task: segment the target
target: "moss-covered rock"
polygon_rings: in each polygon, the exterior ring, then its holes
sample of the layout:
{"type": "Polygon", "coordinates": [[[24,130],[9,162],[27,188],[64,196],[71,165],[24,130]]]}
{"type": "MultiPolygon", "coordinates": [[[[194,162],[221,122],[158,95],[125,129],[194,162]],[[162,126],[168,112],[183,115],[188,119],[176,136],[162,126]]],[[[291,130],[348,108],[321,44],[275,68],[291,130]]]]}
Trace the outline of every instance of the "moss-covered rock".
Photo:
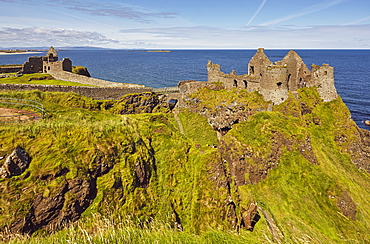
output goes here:
{"type": "Polygon", "coordinates": [[[89,77],[91,77],[91,76],[86,67],[80,66],[72,66],[72,73],[73,73],[89,77]]]}

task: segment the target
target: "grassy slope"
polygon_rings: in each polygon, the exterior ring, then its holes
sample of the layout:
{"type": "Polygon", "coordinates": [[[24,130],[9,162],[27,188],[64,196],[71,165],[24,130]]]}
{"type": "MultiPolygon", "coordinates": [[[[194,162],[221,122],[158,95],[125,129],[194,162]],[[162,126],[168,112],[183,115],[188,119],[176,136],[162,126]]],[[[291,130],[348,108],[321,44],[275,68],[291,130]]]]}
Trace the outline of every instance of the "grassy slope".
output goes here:
{"type": "Polygon", "coordinates": [[[81,83],[65,81],[57,80],[30,80],[31,78],[50,77],[52,77],[51,76],[47,74],[36,73],[34,74],[25,74],[19,77],[15,77],[1,78],[0,80],[0,84],[34,84],[49,85],[53,85],[74,86],[91,86],[89,85],[81,84],[81,83]]]}
{"type": "Polygon", "coordinates": [[[334,135],[340,133],[345,134],[349,138],[353,137],[356,125],[349,117],[349,111],[340,99],[331,102],[314,104],[316,99],[309,99],[318,95],[311,90],[300,91],[301,101],[306,101],[312,108],[312,113],[295,117],[298,106],[292,99],[279,107],[275,107],[276,112],[263,112],[255,115],[247,122],[235,126],[228,136],[231,141],[233,136],[253,148],[255,153],[259,152],[263,155],[263,151],[269,147],[271,132],[276,131],[284,134],[286,138],[305,138],[308,134],[311,139],[313,150],[318,161],[318,165],[308,162],[299,152],[297,147],[291,151],[285,150],[279,162],[279,166],[270,171],[267,179],[256,185],[246,185],[238,188],[242,199],[252,199],[272,213],[282,231],[285,235],[285,240],[289,242],[301,243],[307,240],[316,243],[325,242],[342,242],[367,243],[370,239],[367,230],[370,225],[370,212],[368,208],[369,204],[370,183],[368,175],[363,174],[352,164],[348,155],[341,153],[342,149],[334,141],[334,135]],[[348,192],[357,206],[357,220],[353,221],[341,214],[336,205],[336,198],[344,191],[348,192]],[[320,125],[314,124],[315,120],[320,120],[320,125]],[[291,114],[282,115],[291,110],[291,114]]]}
{"type": "MultiPolygon", "coordinates": [[[[105,243],[110,242],[153,243],[159,240],[164,243],[223,243],[267,242],[272,239],[264,217],[257,223],[254,232],[242,231],[238,234],[220,231],[229,229],[227,221],[222,219],[226,212],[224,201],[228,195],[226,188],[217,188],[210,178],[211,165],[221,159],[217,150],[206,145],[217,144],[215,133],[211,130],[203,117],[186,112],[179,115],[185,134],[180,134],[177,122],[171,114],[149,114],[120,116],[98,111],[97,102],[71,94],[34,92],[22,93],[12,92],[13,97],[42,101],[52,117],[41,122],[16,125],[0,125],[2,140],[0,153],[10,152],[17,144],[23,147],[33,156],[28,178],[23,175],[7,180],[0,180],[1,191],[0,204],[0,222],[4,225],[12,220],[12,213],[28,210],[28,200],[36,193],[52,196],[56,186],[60,185],[63,177],[47,182],[40,180],[40,176],[54,173],[66,166],[71,170],[64,178],[83,177],[88,169],[94,167],[92,159],[97,155],[105,155],[106,162],[115,161],[115,167],[107,174],[98,178],[98,196],[85,213],[79,225],[44,238],[41,230],[38,236],[29,239],[21,238],[14,242],[52,243],[64,243],[68,240],[79,243],[105,243]],[[133,169],[137,163],[145,164],[152,172],[149,188],[134,187],[133,169]],[[176,220],[174,212],[178,214],[185,232],[179,232],[170,228],[170,223],[176,220]],[[122,182],[122,187],[117,189],[111,188],[117,180],[122,182]],[[149,227],[138,228],[139,223],[149,227]],[[149,224],[154,217],[154,223],[149,224]]],[[[284,149],[278,167],[269,171],[268,178],[256,185],[232,186],[233,195],[240,195],[240,206],[246,206],[250,201],[255,201],[273,216],[287,243],[310,241],[314,243],[331,243],[342,242],[365,243],[369,241],[370,213],[368,209],[370,196],[370,181],[368,175],[362,173],[354,167],[344,149],[347,145],[338,145],[333,138],[338,134],[344,134],[351,142],[355,129],[355,123],[349,119],[349,111],[339,99],[329,103],[318,102],[317,94],[312,88],[300,91],[300,98],[313,112],[303,115],[299,114],[300,104],[293,98],[279,106],[274,107],[274,112],[261,112],[251,116],[249,120],[237,125],[224,137],[225,141],[238,141],[263,157],[270,151],[272,131],[277,131],[287,138],[310,138],[312,147],[319,164],[311,164],[299,152],[297,143],[292,150],[284,149]],[[357,206],[357,221],[350,220],[341,214],[335,204],[336,199],[328,196],[338,196],[344,191],[348,192],[357,206]]]]}

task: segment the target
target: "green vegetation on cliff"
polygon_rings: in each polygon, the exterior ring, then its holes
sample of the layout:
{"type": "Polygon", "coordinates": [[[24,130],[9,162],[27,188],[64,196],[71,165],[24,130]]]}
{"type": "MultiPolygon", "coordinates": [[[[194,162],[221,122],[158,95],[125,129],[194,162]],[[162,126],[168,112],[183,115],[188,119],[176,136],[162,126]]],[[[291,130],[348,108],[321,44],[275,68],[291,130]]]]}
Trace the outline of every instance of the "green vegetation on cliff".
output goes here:
{"type": "Polygon", "coordinates": [[[86,76],[89,77],[91,77],[89,72],[88,71],[86,67],[80,66],[72,66],[72,73],[73,73],[86,76]]]}
{"type": "Polygon", "coordinates": [[[232,106],[237,103],[243,110],[248,111],[246,119],[240,119],[224,136],[217,136],[205,117],[187,110],[180,111],[175,115],[171,113],[150,113],[127,115],[112,114],[120,108],[119,104],[93,100],[70,93],[10,92],[0,94],[17,98],[25,98],[42,102],[47,110],[47,118],[37,122],[17,124],[1,124],[0,166],[15,147],[20,146],[33,158],[29,167],[22,175],[0,180],[0,227],[5,237],[8,229],[14,232],[33,233],[33,238],[21,237],[15,238],[12,243],[115,243],[264,243],[271,242],[296,243],[365,243],[370,241],[368,230],[370,226],[370,180],[368,172],[359,170],[353,162],[362,158],[362,153],[355,145],[361,142],[361,132],[350,118],[349,111],[340,99],[324,104],[314,88],[299,90],[299,100],[292,96],[285,102],[267,111],[267,103],[256,93],[217,91],[204,89],[191,97],[200,101],[201,107],[212,115],[221,106],[232,106]],[[244,229],[247,211],[251,203],[257,203],[260,218],[252,232],[244,229]],[[61,227],[65,222],[78,220],[76,223],[54,234],[46,234],[61,227]],[[108,103],[115,107],[106,109],[108,103]],[[223,100],[212,98],[222,96],[223,100]]]}

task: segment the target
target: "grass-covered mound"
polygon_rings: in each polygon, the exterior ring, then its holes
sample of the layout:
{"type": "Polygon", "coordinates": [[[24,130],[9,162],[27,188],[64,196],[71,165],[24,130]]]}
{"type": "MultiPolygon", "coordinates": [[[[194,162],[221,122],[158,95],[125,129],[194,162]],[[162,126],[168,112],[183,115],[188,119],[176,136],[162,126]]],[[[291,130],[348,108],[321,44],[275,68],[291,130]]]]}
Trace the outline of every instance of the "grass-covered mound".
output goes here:
{"type": "Polygon", "coordinates": [[[5,78],[0,78],[0,84],[30,84],[49,85],[53,85],[72,86],[89,86],[91,85],[80,84],[82,83],[73,82],[58,80],[54,79],[51,75],[42,73],[36,73],[32,74],[25,74],[21,76],[12,76],[5,78]]]}
{"type": "MultiPolygon", "coordinates": [[[[105,103],[68,93],[14,92],[5,94],[18,98],[25,98],[42,102],[46,107],[48,116],[40,122],[0,125],[1,140],[0,156],[6,157],[17,145],[24,148],[33,159],[29,167],[22,175],[0,180],[0,222],[4,237],[10,231],[34,233],[32,238],[20,237],[13,242],[54,243],[158,243],[257,243],[275,241],[290,243],[338,243],[342,242],[365,243],[370,241],[369,228],[370,179],[367,172],[359,170],[351,161],[353,144],[360,141],[358,128],[350,118],[348,110],[340,99],[327,103],[322,102],[314,88],[299,90],[299,100],[291,96],[287,101],[268,112],[251,109],[247,120],[233,125],[232,129],[218,140],[215,132],[204,117],[186,110],[175,116],[171,113],[160,113],[125,115],[117,115],[103,109],[105,103]],[[260,218],[252,232],[243,230],[250,203],[257,203],[260,218]],[[61,228],[66,222],[81,219],[76,224],[52,235],[48,233],[61,228]]],[[[249,100],[246,92],[244,101],[252,101],[253,108],[266,107],[266,103],[253,93],[249,100]]],[[[206,102],[207,90],[203,90],[202,102],[211,109],[217,106],[217,101],[206,102]]],[[[228,101],[219,101],[225,104],[232,104],[233,95],[228,101]]],[[[226,91],[209,91],[214,95],[226,91]]]]}

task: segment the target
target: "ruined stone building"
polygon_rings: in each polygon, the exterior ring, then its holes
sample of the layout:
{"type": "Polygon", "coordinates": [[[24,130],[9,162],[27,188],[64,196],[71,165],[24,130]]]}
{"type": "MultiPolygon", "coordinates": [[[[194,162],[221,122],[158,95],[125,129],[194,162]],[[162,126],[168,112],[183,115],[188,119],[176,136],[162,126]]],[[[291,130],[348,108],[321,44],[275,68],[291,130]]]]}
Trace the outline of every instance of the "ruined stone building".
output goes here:
{"type": "Polygon", "coordinates": [[[72,62],[71,60],[67,58],[63,58],[63,60],[62,61],[58,61],[58,56],[56,50],[52,47],[51,46],[46,56],[36,57],[29,57],[28,60],[22,66],[21,72],[25,74],[38,73],[49,73],[55,71],[66,71],[71,72],[72,70],[72,62]]]}
{"type": "Polygon", "coordinates": [[[229,74],[222,73],[220,66],[209,61],[207,65],[208,75],[208,82],[183,81],[179,83],[179,90],[183,93],[190,93],[195,92],[198,88],[203,87],[212,82],[221,82],[226,89],[231,89],[236,88],[241,89],[245,89],[249,92],[258,91],[267,101],[271,101],[275,104],[280,104],[288,98],[289,91],[295,93],[298,88],[309,87],[316,87],[322,99],[326,102],[337,98],[337,93],[334,84],[334,68],[324,63],[324,66],[312,65],[311,72],[307,67],[299,55],[294,51],[290,51],[281,61],[271,62],[264,52],[264,48],[259,48],[256,53],[251,59],[248,65],[248,74],[238,75],[233,71],[229,74]]]}

